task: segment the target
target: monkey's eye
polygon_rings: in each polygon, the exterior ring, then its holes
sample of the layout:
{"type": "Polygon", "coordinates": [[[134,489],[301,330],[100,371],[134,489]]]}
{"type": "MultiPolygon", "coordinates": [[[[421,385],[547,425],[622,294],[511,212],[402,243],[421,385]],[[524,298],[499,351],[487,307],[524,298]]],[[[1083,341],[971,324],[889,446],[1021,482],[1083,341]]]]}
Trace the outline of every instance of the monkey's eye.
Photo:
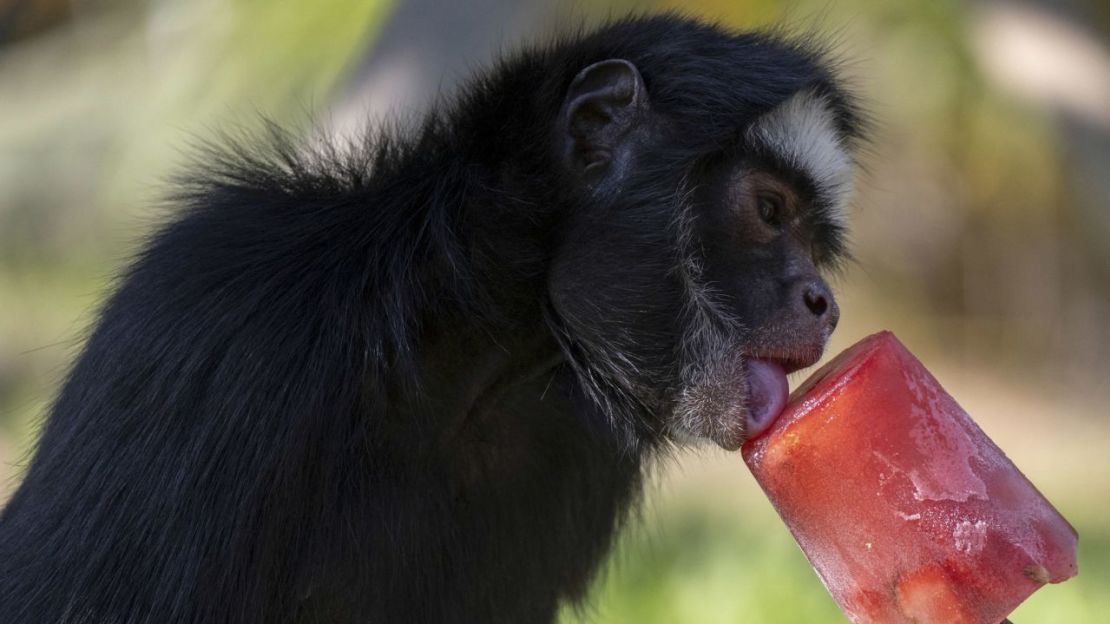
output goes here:
{"type": "Polygon", "coordinates": [[[783,205],[783,201],[781,197],[775,194],[767,193],[760,193],[756,198],[759,215],[762,220],[769,225],[775,228],[781,227],[781,217],[783,205]]]}

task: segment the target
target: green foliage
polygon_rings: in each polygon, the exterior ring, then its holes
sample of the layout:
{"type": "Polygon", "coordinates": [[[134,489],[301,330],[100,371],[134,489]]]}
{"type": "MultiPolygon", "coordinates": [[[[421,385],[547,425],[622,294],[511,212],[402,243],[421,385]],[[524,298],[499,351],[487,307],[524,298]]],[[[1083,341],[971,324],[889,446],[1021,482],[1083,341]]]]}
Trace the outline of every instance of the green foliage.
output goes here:
{"type": "Polygon", "coordinates": [[[751,517],[733,516],[695,507],[652,519],[654,526],[633,529],[599,584],[591,606],[582,613],[565,612],[563,624],[620,622],[653,623],[697,622],[707,624],[745,622],[835,622],[839,612],[783,526],[751,521],[751,517]],[[647,537],[650,530],[656,538],[647,537]]]}
{"type": "MultiPolygon", "coordinates": [[[[650,519],[650,524],[632,529],[597,586],[588,606],[580,611],[565,609],[560,624],[670,624],[691,622],[701,624],[805,624],[847,622],[779,520],[757,493],[731,511],[703,502],[687,506],[671,501],[658,501],[662,513],[650,519]]],[[[1110,528],[1101,522],[1080,523],[1080,576],[1065,583],[1043,587],[1015,611],[1011,619],[1017,624],[1055,622],[1074,624],[1095,624],[1103,622],[1110,607],[1110,596],[1104,589],[1110,585],[1110,528]]],[[[748,479],[737,457],[736,482],[748,479]]]]}
{"type": "Polygon", "coordinates": [[[146,229],[161,219],[162,182],[182,163],[191,142],[211,138],[215,129],[257,126],[259,113],[282,122],[299,122],[330,100],[353,64],[361,59],[393,6],[392,0],[319,0],[312,2],[174,0],[148,5],[126,1],[110,10],[79,15],[54,32],[0,52],[0,246],[0,430],[20,431],[18,447],[29,447],[32,424],[54,390],[113,274],[146,229]]]}

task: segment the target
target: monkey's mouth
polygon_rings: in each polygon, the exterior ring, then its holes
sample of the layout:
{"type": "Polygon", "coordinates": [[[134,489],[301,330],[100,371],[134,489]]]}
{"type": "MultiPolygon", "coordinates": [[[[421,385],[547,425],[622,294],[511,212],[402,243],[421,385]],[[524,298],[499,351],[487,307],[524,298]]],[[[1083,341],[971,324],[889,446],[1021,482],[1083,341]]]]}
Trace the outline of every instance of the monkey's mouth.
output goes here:
{"type": "Polygon", "coordinates": [[[811,366],[819,360],[824,345],[819,344],[814,349],[764,349],[757,351],[742,348],[731,351],[723,357],[709,358],[712,362],[689,382],[679,396],[672,415],[672,426],[679,435],[711,440],[725,450],[737,450],[748,440],[759,436],[768,430],[787,405],[789,390],[786,374],[811,366]]]}
{"type": "Polygon", "coordinates": [[[748,355],[736,357],[709,371],[706,376],[683,392],[676,409],[678,431],[712,441],[725,450],[738,450],[746,440],[760,435],[766,431],[785,407],[788,400],[787,363],[776,359],[748,355]]]}
{"type": "Polygon", "coordinates": [[[785,407],[788,399],[788,384],[784,367],[778,361],[758,358],[749,358],[743,363],[748,389],[745,408],[745,422],[744,431],[746,440],[755,438],[768,429],[785,407]]]}

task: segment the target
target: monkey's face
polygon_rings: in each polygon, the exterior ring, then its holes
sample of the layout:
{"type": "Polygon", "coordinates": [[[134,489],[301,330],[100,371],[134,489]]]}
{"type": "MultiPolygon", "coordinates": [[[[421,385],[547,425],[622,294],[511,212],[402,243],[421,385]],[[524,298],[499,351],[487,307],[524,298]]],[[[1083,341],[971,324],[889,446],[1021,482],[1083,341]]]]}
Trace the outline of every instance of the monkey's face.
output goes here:
{"type": "Polygon", "coordinates": [[[622,61],[608,61],[585,69],[572,86],[564,110],[568,140],[566,163],[578,177],[586,198],[572,213],[553,265],[550,284],[552,325],[584,391],[633,439],[707,438],[730,450],[767,427],[786,403],[786,373],[815,364],[838,320],[840,311],[820,271],[843,256],[843,214],[851,179],[851,162],[835,125],[835,113],[825,99],[805,90],[736,130],[736,139],[708,152],[673,147],[681,142],[650,109],[645,88],[635,68],[622,61]]]}

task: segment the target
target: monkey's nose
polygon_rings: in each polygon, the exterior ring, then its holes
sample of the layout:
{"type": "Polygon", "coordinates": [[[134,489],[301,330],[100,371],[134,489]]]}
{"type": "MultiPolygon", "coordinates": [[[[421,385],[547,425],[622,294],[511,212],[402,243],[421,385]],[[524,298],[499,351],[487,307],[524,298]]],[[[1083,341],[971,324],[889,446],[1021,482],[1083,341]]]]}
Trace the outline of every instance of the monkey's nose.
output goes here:
{"type": "Polygon", "coordinates": [[[828,324],[830,332],[835,328],[839,320],[839,309],[829,288],[822,280],[813,280],[804,285],[802,291],[802,298],[806,307],[814,316],[828,324]]]}

